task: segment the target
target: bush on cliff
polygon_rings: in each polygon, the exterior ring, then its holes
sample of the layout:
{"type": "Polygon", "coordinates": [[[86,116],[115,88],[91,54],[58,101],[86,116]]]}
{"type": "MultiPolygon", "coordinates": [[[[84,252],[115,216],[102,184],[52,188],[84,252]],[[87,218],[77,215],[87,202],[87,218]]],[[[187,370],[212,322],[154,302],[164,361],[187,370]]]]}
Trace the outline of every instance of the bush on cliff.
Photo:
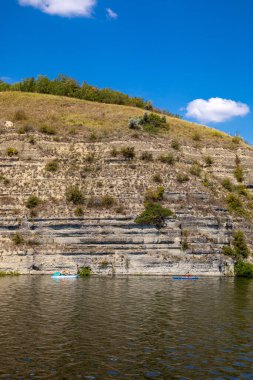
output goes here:
{"type": "Polygon", "coordinates": [[[244,260],[239,260],[235,265],[235,274],[238,278],[239,277],[253,278],[253,266],[251,263],[243,261],[244,260]]]}
{"type": "Polygon", "coordinates": [[[88,266],[84,267],[82,267],[78,269],[78,275],[81,277],[89,277],[92,273],[92,271],[90,267],[88,266]]]}
{"type": "Polygon", "coordinates": [[[32,209],[38,206],[40,202],[40,200],[37,196],[33,195],[29,196],[29,197],[26,203],[26,207],[30,209],[32,209]]]}
{"type": "Polygon", "coordinates": [[[246,239],[244,234],[243,231],[239,230],[233,233],[233,238],[232,245],[230,246],[224,246],[222,252],[223,254],[231,257],[238,260],[248,258],[250,255],[250,250],[248,247],[246,239]]]}
{"type": "Polygon", "coordinates": [[[159,186],[156,190],[152,189],[148,189],[145,195],[145,201],[148,202],[154,202],[161,201],[163,199],[164,193],[165,190],[163,186],[159,186]]]}
{"type": "Polygon", "coordinates": [[[150,202],[146,202],[145,205],[145,210],[135,219],[135,223],[141,225],[153,225],[157,227],[157,228],[161,228],[164,224],[165,219],[173,215],[173,212],[169,209],[164,207],[158,203],[150,202]]]}
{"type": "Polygon", "coordinates": [[[57,171],[59,167],[58,165],[58,161],[56,160],[53,160],[49,161],[46,165],[45,170],[51,172],[55,172],[57,171]]]}
{"type": "Polygon", "coordinates": [[[24,240],[22,236],[18,233],[17,233],[13,235],[12,240],[13,241],[15,245],[21,245],[23,242],[24,244],[24,240]]]}
{"type": "Polygon", "coordinates": [[[8,147],[6,151],[6,154],[10,157],[17,156],[18,154],[18,150],[12,147],[8,147]]]}
{"type": "Polygon", "coordinates": [[[71,202],[76,205],[80,205],[84,203],[84,197],[82,191],[76,186],[71,186],[73,187],[69,187],[66,192],[66,198],[68,202],[71,202]]]}
{"type": "Polygon", "coordinates": [[[133,160],[135,157],[135,151],[134,147],[132,147],[126,146],[121,149],[121,153],[123,157],[127,160],[133,160]]]}
{"type": "Polygon", "coordinates": [[[243,182],[244,178],[244,172],[242,166],[238,165],[237,165],[234,171],[234,175],[238,182],[241,182],[239,183],[243,182]]]}

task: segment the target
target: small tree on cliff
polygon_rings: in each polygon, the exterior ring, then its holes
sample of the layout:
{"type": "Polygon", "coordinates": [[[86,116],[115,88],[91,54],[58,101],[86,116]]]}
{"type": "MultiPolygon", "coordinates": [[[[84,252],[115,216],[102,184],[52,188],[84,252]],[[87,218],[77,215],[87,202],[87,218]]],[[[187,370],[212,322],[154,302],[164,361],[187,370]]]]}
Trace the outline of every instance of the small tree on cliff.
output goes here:
{"type": "Polygon", "coordinates": [[[157,229],[161,228],[164,224],[165,218],[169,217],[173,215],[173,212],[169,209],[164,207],[158,203],[152,202],[146,202],[145,205],[145,210],[135,219],[135,223],[137,224],[144,225],[154,225],[157,229]]]}

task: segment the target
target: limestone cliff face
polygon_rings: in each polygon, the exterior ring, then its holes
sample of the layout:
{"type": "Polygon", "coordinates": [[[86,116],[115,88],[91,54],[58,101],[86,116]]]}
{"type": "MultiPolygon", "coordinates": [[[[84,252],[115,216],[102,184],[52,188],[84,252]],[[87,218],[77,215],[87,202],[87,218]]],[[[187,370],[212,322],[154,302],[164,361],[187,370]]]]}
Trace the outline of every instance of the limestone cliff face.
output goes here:
{"type": "MultiPolygon", "coordinates": [[[[68,117],[67,125],[52,136],[39,132],[38,122],[27,132],[20,131],[21,127],[32,123],[32,101],[17,99],[12,112],[18,107],[24,108],[29,120],[18,121],[7,126],[3,123],[11,116],[6,104],[0,106],[0,116],[3,120],[0,137],[0,270],[15,270],[21,273],[51,273],[57,270],[66,269],[71,272],[76,272],[77,267],[90,266],[93,272],[99,274],[178,274],[187,272],[210,275],[233,274],[233,262],[221,254],[222,247],[230,243],[233,230],[241,229],[245,232],[249,245],[252,246],[251,199],[253,152],[252,147],[240,142],[235,142],[228,136],[209,134],[208,129],[199,128],[200,138],[195,139],[190,135],[196,132],[192,124],[170,120],[171,128],[167,135],[135,133],[128,130],[127,123],[129,114],[142,111],[120,107],[120,125],[107,132],[101,128],[95,129],[97,136],[93,134],[92,120],[98,120],[89,114],[89,121],[84,120],[74,133],[71,121],[71,111],[76,118],[76,110],[69,110],[73,105],[74,100],[59,100],[68,117]],[[165,190],[163,204],[174,212],[173,217],[167,219],[164,227],[159,230],[154,227],[136,225],[134,219],[143,209],[144,197],[147,189],[154,189],[161,184],[165,190]],[[234,186],[238,185],[234,175],[236,155],[244,172],[244,185],[247,189],[247,198],[241,200],[248,213],[246,219],[229,213],[225,199],[229,194],[221,185],[222,179],[229,178],[234,186]],[[75,216],[77,206],[66,201],[66,190],[73,185],[78,186],[85,198],[82,217],[75,216]],[[127,161],[118,152],[125,146],[135,147],[135,160],[127,161]],[[41,200],[32,215],[30,209],[25,206],[30,195],[35,195],[41,200]],[[159,156],[170,153],[175,159],[174,165],[161,162],[159,156]],[[106,195],[114,198],[113,205],[101,206],[99,200],[106,195]],[[58,167],[54,172],[46,171],[46,164],[56,159],[58,167]],[[140,158],[144,152],[152,153],[152,160],[148,162],[140,158]],[[18,233],[24,240],[19,244],[13,243],[13,237],[18,233]],[[179,150],[172,149],[171,143],[176,138],[180,142],[179,150]],[[195,174],[191,167],[197,164],[202,171],[195,174]],[[15,148],[18,152],[10,156],[7,152],[10,147],[15,148]],[[212,164],[206,165],[206,156],[212,157],[212,164]],[[179,180],[182,174],[189,177],[186,182],[179,180]],[[87,135],[86,122],[90,127],[87,135]]],[[[101,118],[107,120],[118,108],[107,110],[106,105],[100,105],[101,118]]],[[[78,102],[79,111],[84,118],[94,104],[78,102]]],[[[38,98],[36,105],[41,113],[46,113],[42,99],[38,107],[38,98]]],[[[57,125],[59,116],[54,116],[52,124],[57,125]]],[[[58,104],[52,107],[57,110],[58,104]]]]}

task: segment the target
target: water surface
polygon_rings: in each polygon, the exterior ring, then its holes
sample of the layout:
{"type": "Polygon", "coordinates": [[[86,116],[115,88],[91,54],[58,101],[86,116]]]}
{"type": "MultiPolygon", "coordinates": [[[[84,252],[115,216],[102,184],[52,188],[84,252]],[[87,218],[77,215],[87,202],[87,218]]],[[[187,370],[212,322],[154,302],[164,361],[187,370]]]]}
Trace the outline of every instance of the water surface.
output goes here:
{"type": "Polygon", "coordinates": [[[72,280],[54,280],[47,276],[0,278],[0,379],[109,379],[253,379],[253,281],[228,279],[204,278],[198,281],[176,281],[163,277],[95,278],[72,280]]]}

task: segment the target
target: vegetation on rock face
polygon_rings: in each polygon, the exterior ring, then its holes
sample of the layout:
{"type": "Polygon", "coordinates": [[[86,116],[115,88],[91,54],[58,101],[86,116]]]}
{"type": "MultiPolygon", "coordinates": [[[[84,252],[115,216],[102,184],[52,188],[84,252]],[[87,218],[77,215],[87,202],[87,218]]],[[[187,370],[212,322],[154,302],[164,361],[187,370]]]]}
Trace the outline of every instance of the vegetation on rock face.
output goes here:
{"type": "Polygon", "coordinates": [[[83,208],[79,206],[79,208],[78,206],[75,210],[75,216],[80,217],[82,217],[84,214],[83,208]]]}
{"type": "Polygon", "coordinates": [[[157,227],[157,228],[161,228],[164,224],[165,219],[173,215],[173,212],[169,209],[164,207],[158,203],[154,202],[146,202],[145,205],[145,210],[135,219],[135,223],[137,224],[144,225],[153,225],[157,227]]]}
{"type": "Polygon", "coordinates": [[[2,270],[0,270],[0,277],[11,276],[19,276],[20,274],[16,271],[11,271],[7,272],[2,270]]]}
{"type": "Polygon", "coordinates": [[[242,261],[244,260],[240,260],[235,263],[235,274],[238,278],[239,277],[253,278],[253,264],[252,264],[248,262],[242,261]]]}
{"type": "Polygon", "coordinates": [[[92,272],[91,268],[88,266],[84,267],[82,267],[78,269],[78,275],[81,277],[87,277],[91,276],[92,272]]]}
{"type": "Polygon", "coordinates": [[[82,191],[76,186],[72,186],[68,188],[66,192],[66,198],[68,202],[71,202],[76,205],[80,205],[84,203],[84,197],[82,191]]]}
{"type": "Polygon", "coordinates": [[[234,172],[234,175],[238,182],[243,182],[244,178],[244,172],[242,167],[243,166],[237,165],[234,172]]]}
{"type": "Polygon", "coordinates": [[[233,238],[232,245],[223,247],[222,254],[229,256],[235,260],[235,272],[236,276],[241,277],[253,277],[253,265],[245,260],[246,259],[251,255],[251,253],[246,241],[243,231],[238,230],[233,233],[233,238]]]}
{"type": "Polygon", "coordinates": [[[133,160],[135,156],[135,151],[134,147],[132,147],[126,146],[121,149],[121,153],[123,157],[127,160],[133,160]]]}
{"type": "Polygon", "coordinates": [[[59,167],[58,162],[57,160],[53,160],[49,161],[46,165],[45,169],[47,169],[45,170],[51,172],[55,172],[57,171],[59,167]]]}
{"type": "Polygon", "coordinates": [[[230,180],[231,179],[225,178],[225,179],[221,181],[223,182],[221,182],[223,187],[227,190],[231,192],[233,191],[233,186],[230,180]]]}
{"type": "Polygon", "coordinates": [[[8,147],[6,151],[6,154],[10,157],[17,156],[18,154],[18,150],[12,147],[8,147]]]}
{"type": "Polygon", "coordinates": [[[37,196],[33,195],[29,196],[29,197],[26,203],[26,207],[30,209],[32,209],[38,206],[40,202],[40,200],[37,196]]]}
{"type": "Polygon", "coordinates": [[[159,186],[156,190],[152,189],[148,189],[145,195],[145,201],[148,202],[154,202],[161,201],[163,199],[164,193],[165,190],[163,186],[159,186]]]}
{"type": "Polygon", "coordinates": [[[148,152],[144,151],[146,152],[142,152],[141,157],[140,155],[141,160],[149,162],[147,161],[153,161],[153,157],[152,153],[148,152]]]}
{"type": "Polygon", "coordinates": [[[231,194],[226,197],[226,201],[228,208],[230,212],[241,217],[243,217],[247,216],[247,211],[245,210],[242,202],[237,195],[231,194]]]}
{"type": "Polygon", "coordinates": [[[42,133],[48,135],[54,135],[56,134],[56,130],[52,127],[47,125],[44,125],[40,127],[39,130],[42,133]]]}
{"type": "Polygon", "coordinates": [[[171,165],[174,165],[176,160],[175,159],[173,155],[174,154],[169,154],[171,153],[165,155],[161,155],[159,158],[159,160],[160,162],[171,165]]]}
{"type": "Polygon", "coordinates": [[[183,173],[179,173],[176,178],[177,180],[177,182],[182,183],[189,181],[189,176],[183,173]]]}
{"type": "Polygon", "coordinates": [[[17,233],[13,235],[12,240],[13,241],[15,245],[19,245],[25,242],[24,241],[24,240],[22,236],[18,233],[17,233]]]}
{"type": "Polygon", "coordinates": [[[178,141],[179,140],[174,139],[173,141],[172,139],[171,146],[172,148],[176,150],[179,150],[180,149],[180,145],[178,141]]]}
{"type": "Polygon", "coordinates": [[[194,175],[195,176],[200,177],[202,169],[199,163],[196,163],[192,165],[190,169],[190,174],[194,175]]]}
{"type": "Polygon", "coordinates": [[[204,159],[204,161],[207,167],[208,167],[212,166],[214,162],[212,158],[209,156],[205,156],[204,159]]]}

